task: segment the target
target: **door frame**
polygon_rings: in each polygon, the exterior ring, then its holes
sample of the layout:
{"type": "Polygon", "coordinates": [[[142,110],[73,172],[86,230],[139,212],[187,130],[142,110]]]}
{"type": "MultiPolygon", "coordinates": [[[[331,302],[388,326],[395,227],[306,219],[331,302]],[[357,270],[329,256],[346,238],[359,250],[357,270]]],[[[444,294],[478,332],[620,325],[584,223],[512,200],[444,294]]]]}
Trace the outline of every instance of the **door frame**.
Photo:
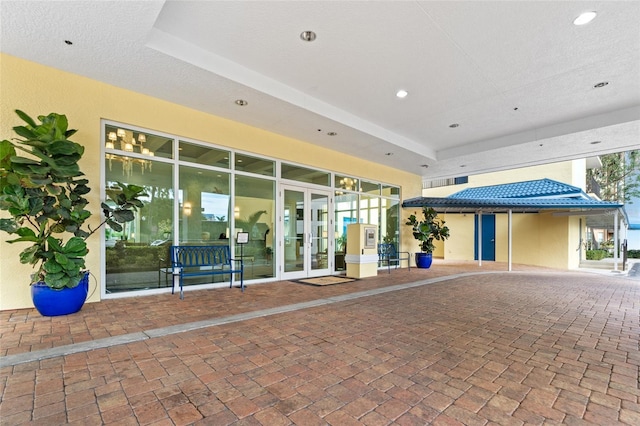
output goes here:
{"type": "MultiPolygon", "coordinates": [[[[281,183],[278,192],[278,219],[279,235],[276,247],[278,251],[277,259],[280,259],[278,266],[278,273],[279,279],[284,280],[300,279],[333,274],[334,262],[334,251],[335,237],[333,233],[334,208],[333,191],[329,189],[286,183],[281,183]],[[286,259],[285,250],[290,249],[291,242],[285,231],[285,194],[287,190],[303,193],[304,209],[302,228],[303,234],[303,266],[301,270],[285,272],[286,259]],[[314,253],[310,250],[314,240],[312,226],[313,221],[311,207],[313,194],[327,196],[327,220],[326,224],[327,234],[327,240],[326,267],[313,269],[312,264],[312,257],[314,253]]],[[[293,250],[299,250],[295,246],[293,250]]],[[[293,241],[298,241],[298,237],[293,241]]]]}
{"type": "Polygon", "coordinates": [[[495,261],[496,253],[495,243],[496,235],[496,215],[492,213],[488,213],[480,215],[476,214],[474,218],[474,260],[478,260],[478,253],[479,243],[482,244],[482,261],[495,261]],[[480,241],[478,241],[478,218],[481,217],[481,232],[480,241]]]}

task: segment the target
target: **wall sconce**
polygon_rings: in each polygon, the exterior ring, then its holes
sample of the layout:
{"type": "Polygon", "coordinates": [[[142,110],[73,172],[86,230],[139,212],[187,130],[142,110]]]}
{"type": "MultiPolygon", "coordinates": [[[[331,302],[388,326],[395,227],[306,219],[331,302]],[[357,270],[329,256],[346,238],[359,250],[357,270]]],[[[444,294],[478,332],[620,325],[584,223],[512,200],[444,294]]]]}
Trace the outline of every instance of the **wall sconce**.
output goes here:
{"type": "Polygon", "coordinates": [[[184,215],[189,216],[191,215],[192,211],[192,206],[190,202],[185,202],[183,206],[183,211],[184,215]]]}
{"type": "Polygon", "coordinates": [[[239,207],[235,207],[234,210],[234,216],[235,218],[239,218],[240,216],[240,209],[239,207]]]}

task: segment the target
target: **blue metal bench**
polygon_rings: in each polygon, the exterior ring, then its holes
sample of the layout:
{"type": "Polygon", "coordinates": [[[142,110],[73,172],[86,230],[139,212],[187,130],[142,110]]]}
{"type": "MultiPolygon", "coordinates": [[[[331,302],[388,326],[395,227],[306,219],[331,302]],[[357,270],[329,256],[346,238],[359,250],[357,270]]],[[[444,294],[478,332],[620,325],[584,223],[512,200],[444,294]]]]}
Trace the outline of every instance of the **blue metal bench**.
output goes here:
{"type": "MultiPolygon", "coordinates": [[[[243,277],[244,267],[242,260],[236,260],[231,258],[229,245],[220,246],[171,246],[172,260],[172,270],[173,275],[179,275],[180,279],[180,299],[184,299],[183,290],[183,281],[184,277],[230,274],[230,289],[233,285],[234,277],[235,273],[240,273],[241,287],[242,293],[244,289],[243,277]],[[239,268],[234,264],[239,263],[239,268]]],[[[172,295],[174,290],[172,285],[172,295]]]]}
{"type": "Polygon", "coordinates": [[[379,243],[378,246],[378,258],[381,266],[387,265],[389,274],[390,272],[390,267],[392,262],[394,262],[396,269],[399,265],[402,260],[406,260],[409,270],[410,268],[410,256],[409,252],[401,252],[397,251],[395,244],[391,243],[379,243]]]}

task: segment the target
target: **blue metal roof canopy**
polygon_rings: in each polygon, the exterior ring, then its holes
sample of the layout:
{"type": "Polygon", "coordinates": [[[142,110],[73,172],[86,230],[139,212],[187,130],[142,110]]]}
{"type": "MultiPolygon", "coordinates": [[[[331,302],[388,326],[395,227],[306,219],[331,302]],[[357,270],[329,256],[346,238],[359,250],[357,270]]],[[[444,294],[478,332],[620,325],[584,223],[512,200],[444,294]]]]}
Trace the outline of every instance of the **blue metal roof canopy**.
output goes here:
{"type": "Polygon", "coordinates": [[[620,203],[597,200],[590,197],[579,188],[549,179],[536,180],[464,189],[447,197],[418,197],[406,200],[401,204],[405,208],[428,206],[434,208],[437,212],[450,213],[466,213],[479,211],[492,212],[498,212],[535,213],[541,210],[560,210],[590,213],[610,213],[625,206],[620,203]]]}
{"type": "MultiPolygon", "coordinates": [[[[511,258],[511,213],[536,213],[542,210],[551,211],[558,215],[596,215],[613,214],[617,228],[618,214],[620,211],[628,224],[628,219],[622,203],[603,201],[592,198],[579,188],[549,179],[536,180],[464,189],[447,197],[418,197],[406,200],[402,204],[403,208],[420,208],[426,206],[431,207],[439,213],[507,213],[509,217],[508,244],[508,270],[512,271],[511,258]]],[[[480,266],[482,262],[481,250],[478,256],[480,266]]],[[[479,231],[478,242],[482,238],[479,231]]],[[[617,242],[617,231],[614,238],[617,242]]],[[[615,265],[617,270],[617,259],[615,265]]]]}

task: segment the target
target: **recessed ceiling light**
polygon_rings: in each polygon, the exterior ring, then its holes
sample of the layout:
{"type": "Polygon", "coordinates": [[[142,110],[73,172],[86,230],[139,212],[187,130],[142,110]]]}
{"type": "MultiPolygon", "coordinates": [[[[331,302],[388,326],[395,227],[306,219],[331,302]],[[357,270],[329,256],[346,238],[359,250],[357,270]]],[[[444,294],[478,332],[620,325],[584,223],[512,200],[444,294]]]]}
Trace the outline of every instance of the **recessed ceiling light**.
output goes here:
{"type": "Polygon", "coordinates": [[[409,93],[405,90],[401,89],[402,90],[398,90],[396,94],[397,97],[402,99],[406,97],[408,94],[409,93]]]}
{"type": "Polygon", "coordinates": [[[450,124],[449,127],[451,128],[455,128],[459,127],[459,124],[457,123],[452,123],[454,124],[450,124]]]}
{"type": "Polygon", "coordinates": [[[578,26],[587,24],[589,23],[596,17],[597,13],[594,11],[589,11],[583,13],[576,18],[573,22],[573,24],[578,26]]]}
{"type": "Polygon", "coordinates": [[[596,88],[600,88],[604,87],[609,84],[608,82],[604,81],[605,82],[600,82],[594,85],[593,87],[596,88]]]}
{"type": "Polygon", "coordinates": [[[240,106],[244,106],[248,105],[248,101],[241,99],[239,99],[235,101],[236,104],[240,106]]]}
{"type": "Polygon", "coordinates": [[[312,31],[304,31],[300,34],[300,38],[304,41],[309,42],[313,42],[316,38],[316,33],[312,31]]]}

